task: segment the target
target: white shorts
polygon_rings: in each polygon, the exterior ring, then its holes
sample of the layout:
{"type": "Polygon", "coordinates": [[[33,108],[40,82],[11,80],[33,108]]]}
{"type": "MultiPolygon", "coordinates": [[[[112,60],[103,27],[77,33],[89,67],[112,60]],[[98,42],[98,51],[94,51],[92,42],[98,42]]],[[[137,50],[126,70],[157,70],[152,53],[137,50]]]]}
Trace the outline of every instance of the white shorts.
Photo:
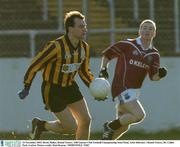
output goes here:
{"type": "Polygon", "coordinates": [[[126,103],[136,99],[139,99],[140,95],[140,89],[128,89],[124,91],[118,96],[118,99],[121,105],[121,103],[126,103]]]}

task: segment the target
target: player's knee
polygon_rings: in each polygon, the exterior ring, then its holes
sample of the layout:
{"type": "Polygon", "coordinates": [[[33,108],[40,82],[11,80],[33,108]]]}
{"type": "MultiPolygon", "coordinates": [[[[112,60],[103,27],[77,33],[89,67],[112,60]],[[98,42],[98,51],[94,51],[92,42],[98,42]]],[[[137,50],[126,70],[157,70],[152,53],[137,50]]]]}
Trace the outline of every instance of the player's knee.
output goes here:
{"type": "Polygon", "coordinates": [[[92,120],[90,116],[88,116],[84,118],[83,124],[87,126],[89,126],[92,120]]]}
{"type": "Polygon", "coordinates": [[[124,128],[124,131],[126,131],[130,129],[130,125],[126,125],[124,128]]]}

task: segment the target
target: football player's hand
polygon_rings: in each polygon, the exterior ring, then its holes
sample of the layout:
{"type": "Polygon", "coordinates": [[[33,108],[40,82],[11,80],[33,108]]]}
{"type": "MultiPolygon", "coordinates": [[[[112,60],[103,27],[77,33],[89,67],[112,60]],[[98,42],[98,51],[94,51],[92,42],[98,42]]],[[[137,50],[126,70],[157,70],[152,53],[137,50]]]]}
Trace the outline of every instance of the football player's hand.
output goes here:
{"type": "Polygon", "coordinates": [[[159,67],[159,77],[162,78],[166,76],[167,74],[167,69],[165,67],[161,67],[160,69],[159,67]]]}
{"type": "Polygon", "coordinates": [[[25,99],[28,94],[29,94],[29,89],[31,88],[27,87],[24,87],[24,89],[18,92],[18,95],[20,99],[25,99]]]}
{"type": "Polygon", "coordinates": [[[107,95],[105,98],[94,98],[95,100],[100,101],[106,101],[104,100],[108,99],[107,95]]]}
{"type": "Polygon", "coordinates": [[[100,78],[103,78],[108,79],[109,77],[109,75],[107,71],[107,67],[103,67],[100,72],[99,75],[100,78]]]}

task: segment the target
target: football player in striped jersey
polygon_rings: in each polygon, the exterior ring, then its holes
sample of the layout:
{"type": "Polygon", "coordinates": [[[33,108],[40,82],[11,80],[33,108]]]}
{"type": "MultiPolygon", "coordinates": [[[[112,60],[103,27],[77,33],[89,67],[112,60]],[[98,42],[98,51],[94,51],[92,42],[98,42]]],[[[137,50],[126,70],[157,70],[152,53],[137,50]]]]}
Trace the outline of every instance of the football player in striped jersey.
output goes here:
{"type": "Polygon", "coordinates": [[[42,132],[46,131],[50,131],[65,134],[75,134],[77,139],[83,140],[84,139],[89,139],[89,133],[91,121],[91,117],[85,100],[82,95],[78,86],[75,80],[75,75],[78,73],[83,82],[84,82],[88,88],[94,77],[90,71],[89,64],[89,45],[83,40],[85,36],[87,31],[85,19],[84,15],[77,11],[71,11],[65,15],[64,22],[66,33],[62,36],[50,42],[44,47],[42,51],[37,54],[28,68],[24,77],[24,89],[19,92],[19,96],[22,100],[28,95],[33,80],[37,72],[41,70],[43,79],[42,86],[42,95],[45,108],[53,113],[57,119],[54,121],[45,121],[35,117],[32,121],[32,139],[40,139],[42,132]]]}

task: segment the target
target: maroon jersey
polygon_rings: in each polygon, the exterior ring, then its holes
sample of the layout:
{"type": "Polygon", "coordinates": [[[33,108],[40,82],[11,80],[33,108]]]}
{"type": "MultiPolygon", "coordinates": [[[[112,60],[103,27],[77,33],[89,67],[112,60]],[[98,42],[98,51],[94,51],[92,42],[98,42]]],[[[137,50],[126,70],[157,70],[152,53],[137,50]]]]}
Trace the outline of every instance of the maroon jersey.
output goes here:
{"type": "Polygon", "coordinates": [[[112,95],[114,99],[117,96],[126,89],[133,88],[138,89],[136,88],[141,88],[143,82],[147,74],[149,74],[150,79],[152,79],[153,75],[157,73],[160,65],[160,56],[158,50],[151,46],[147,49],[143,49],[140,38],[135,38],[137,39],[131,39],[124,41],[120,41],[106,49],[102,54],[110,60],[114,58],[117,58],[117,60],[114,77],[112,84],[112,95]]]}

